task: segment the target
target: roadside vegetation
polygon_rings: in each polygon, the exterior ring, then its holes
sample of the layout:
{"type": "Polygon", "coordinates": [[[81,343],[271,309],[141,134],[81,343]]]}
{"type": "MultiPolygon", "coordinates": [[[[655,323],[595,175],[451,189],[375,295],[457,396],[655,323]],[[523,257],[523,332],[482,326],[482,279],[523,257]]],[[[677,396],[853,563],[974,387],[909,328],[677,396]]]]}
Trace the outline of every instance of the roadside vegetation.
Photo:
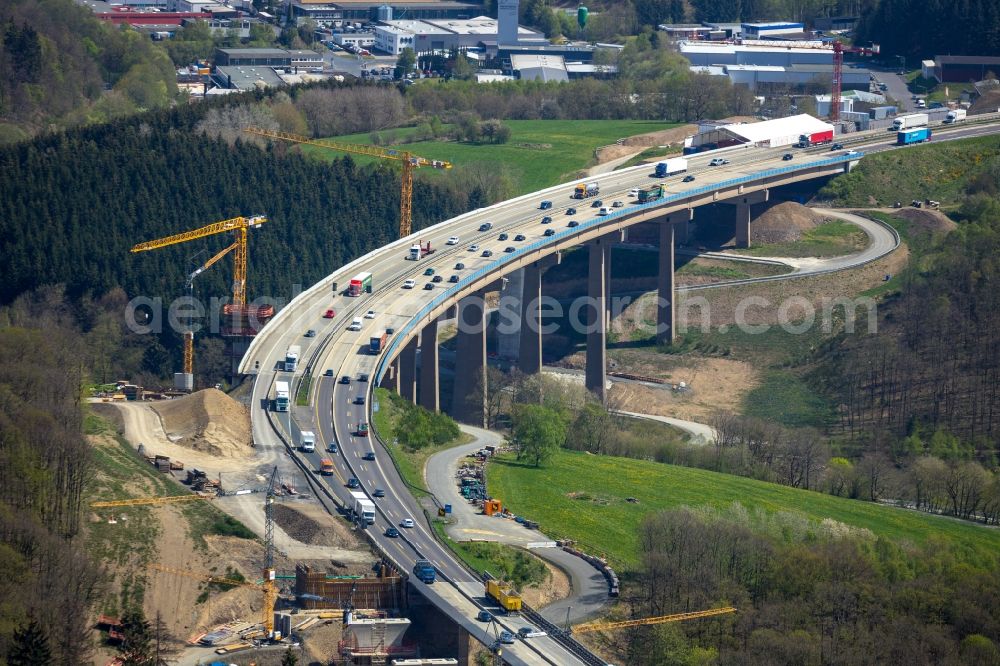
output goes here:
{"type": "Polygon", "coordinates": [[[494,576],[512,584],[519,591],[544,583],[548,576],[547,568],[541,560],[530,553],[509,545],[492,542],[455,541],[446,533],[446,520],[438,518],[432,522],[432,526],[439,540],[449,547],[470,569],[478,573],[488,571],[494,576]]]}
{"type": "Polygon", "coordinates": [[[821,190],[820,196],[838,206],[873,207],[891,207],[897,200],[906,206],[913,200],[933,199],[940,202],[943,209],[960,212],[969,207],[979,205],[979,199],[976,195],[977,183],[986,184],[995,177],[1000,158],[1000,136],[985,136],[925,145],[866,156],[851,173],[837,177],[821,190]]]}
{"type": "Polygon", "coordinates": [[[456,422],[444,413],[433,413],[404,399],[400,395],[383,388],[375,388],[374,399],[378,405],[378,411],[373,412],[372,419],[375,431],[387,447],[403,479],[414,494],[419,497],[431,494],[426,488],[423,472],[427,459],[435,453],[471,441],[470,437],[460,431],[456,422]]]}

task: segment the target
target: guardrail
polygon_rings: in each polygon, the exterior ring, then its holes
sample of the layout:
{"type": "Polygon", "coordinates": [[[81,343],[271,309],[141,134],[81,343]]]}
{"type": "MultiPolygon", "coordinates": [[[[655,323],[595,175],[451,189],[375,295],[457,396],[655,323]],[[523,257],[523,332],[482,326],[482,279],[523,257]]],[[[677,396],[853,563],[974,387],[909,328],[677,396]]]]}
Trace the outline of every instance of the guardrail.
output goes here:
{"type": "Polygon", "coordinates": [[[667,195],[652,202],[618,209],[608,215],[583,221],[580,225],[526,245],[469,274],[425,305],[397,332],[379,360],[374,375],[374,385],[380,384],[385,373],[388,360],[394,358],[403,340],[433,311],[460,291],[519,258],[570,237],[617,219],[632,215],[639,211],[658,208],[702,194],[811,168],[843,164],[863,158],[864,152],[848,156],[842,155],[790,166],[774,168],[667,195]]]}

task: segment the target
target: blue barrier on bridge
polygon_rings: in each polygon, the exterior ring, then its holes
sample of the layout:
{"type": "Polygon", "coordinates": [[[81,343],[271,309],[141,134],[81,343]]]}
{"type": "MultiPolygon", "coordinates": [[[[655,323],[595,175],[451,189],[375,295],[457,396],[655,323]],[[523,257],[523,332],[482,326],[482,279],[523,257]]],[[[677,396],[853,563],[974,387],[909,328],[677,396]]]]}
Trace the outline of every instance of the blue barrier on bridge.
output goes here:
{"type": "Polygon", "coordinates": [[[825,166],[859,160],[865,153],[859,153],[852,155],[843,155],[807,163],[775,168],[667,195],[652,202],[618,209],[609,214],[581,222],[579,226],[559,232],[553,235],[521,247],[464,277],[457,283],[435,297],[416,313],[395,335],[377,364],[373,386],[378,386],[383,379],[387,359],[393,358],[402,342],[417,325],[436,308],[460,290],[517,258],[556,242],[612,220],[643,210],[661,207],[667,204],[734,185],[738,185],[807,168],[825,166]]]}

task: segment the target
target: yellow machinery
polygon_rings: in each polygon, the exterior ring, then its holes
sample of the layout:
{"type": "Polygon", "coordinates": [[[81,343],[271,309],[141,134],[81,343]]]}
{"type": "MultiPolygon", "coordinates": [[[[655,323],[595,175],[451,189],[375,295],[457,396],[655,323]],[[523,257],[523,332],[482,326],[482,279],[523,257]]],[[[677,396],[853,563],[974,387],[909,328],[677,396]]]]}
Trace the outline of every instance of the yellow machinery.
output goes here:
{"type": "MultiPolygon", "coordinates": [[[[247,255],[247,237],[249,228],[257,228],[268,220],[263,215],[262,216],[238,217],[214,223],[198,229],[138,244],[131,248],[132,253],[148,251],[221,233],[232,232],[236,235],[236,241],[214,256],[188,277],[189,288],[194,277],[224,257],[230,252],[234,251],[233,292],[233,304],[242,308],[246,303],[247,255]]],[[[184,373],[189,374],[193,373],[193,333],[187,330],[184,334],[184,373]]]]}
{"type": "Polygon", "coordinates": [[[487,595],[497,601],[504,610],[509,613],[514,612],[520,612],[522,605],[522,599],[512,588],[495,580],[491,579],[485,582],[487,595]]]}
{"type": "Polygon", "coordinates": [[[570,633],[585,633],[590,632],[660,624],[673,622],[690,620],[727,614],[735,613],[737,609],[733,607],[720,608],[661,616],[614,622],[596,622],[573,626],[570,633]]]}
{"type": "Polygon", "coordinates": [[[217,576],[203,574],[167,567],[155,563],[149,565],[149,568],[159,571],[187,577],[209,583],[216,583],[233,586],[254,588],[259,590],[263,589],[265,601],[261,611],[262,615],[261,622],[265,629],[265,637],[271,637],[274,629],[273,617],[274,601],[276,594],[269,596],[268,589],[274,590],[274,584],[273,569],[270,578],[266,577],[263,583],[244,581],[217,576]]]}
{"type": "MultiPolygon", "coordinates": [[[[157,570],[190,577],[209,582],[219,582],[225,584],[256,588],[263,592],[263,602],[261,610],[261,622],[264,627],[266,637],[272,638],[274,630],[274,609],[277,599],[276,572],[274,567],[273,504],[277,489],[281,484],[276,465],[272,471],[265,495],[265,558],[263,570],[263,582],[259,584],[184,571],[153,564],[149,566],[157,570]]],[[[183,495],[157,498],[144,498],[140,499],[92,503],[91,507],[128,506],[177,502],[200,499],[211,499],[211,497],[198,495],[183,495]]]]}
{"type": "Polygon", "coordinates": [[[90,508],[105,508],[163,504],[185,502],[196,500],[209,500],[214,498],[214,496],[190,494],[185,495],[160,497],[152,498],[144,498],[114,501],[108,501],[94,502],[90,504],[90,508]]]}
{"type": "Polygon", "coordinates": [[[428,166],[440,169],[451,169],[453,165],[448,161],[431,160],[415,155],[409,152],[375,146],[347,143],[323,139],[311,139],[307,137],[289,133],[269,130],[251,126],[243,129],[248,133],[273,139],[278,139],[295,143],[311,145],[353,154],[359,154],[402,163],[401,195],[399,232],[400,238],[409,236],[412,230],[412,205],[413,171],[417,167],[428,166]]]}

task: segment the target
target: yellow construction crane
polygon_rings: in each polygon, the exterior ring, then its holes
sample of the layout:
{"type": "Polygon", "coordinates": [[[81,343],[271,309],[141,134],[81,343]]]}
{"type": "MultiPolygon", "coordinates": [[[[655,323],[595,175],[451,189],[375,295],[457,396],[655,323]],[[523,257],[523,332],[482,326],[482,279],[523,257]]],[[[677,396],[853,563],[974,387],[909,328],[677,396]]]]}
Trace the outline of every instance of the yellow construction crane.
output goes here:
{"type": "Polygon", "coordinates": [[[253,126],[244,128],[245,132],[256,135],[296,143],[316,146],[348,153],[359,154],[402,163],[401,194],[399,234],[401,238],[409,236],[412,230],[412,206],[413,172],[417,167],[428,166],[440,169],[451,169],[453,165],[449,162],[440,160],[432,160],[418,156],[406,151],[367,145],[346,143],[325,139],[313,139],[303,136],[285,132],[268,130],[253,126]]]}
{"type": "Polygon", "coordinates": [[[277,487],[281,484],[276,465],[271,474],[265,497],[265,552],[262,583],[254,583],[241,581],[165,567],[157,564],[150,564],[150,568],[165,572],[189,577],[208,582],[218,582],[224,584],[255,588],[263,592],[263,601],[261,611],[261,622],[265,630],[265,637],[272,638],[274,633],[274,609],[277,599],[276,572],[274,568],[273,505],[277,487]]]}
{"type": "Polygon", "coordinates": [[[690,620],[727,614],[734,613],[738,610],[732,606],[720,608],[661,616],[614,622],[597,622],[578,625],[571,628],[571,633],[577,634],[590,632],[660,624],[673,622],[690,620]]]}
{"type": "Polygon", "coordinates": [[[186,502],[196,500],[209,500],[214,499],[214,496],[207,495],[185,494],[187,495],[170,496],[112,501],[104,501],[94,502],[90,504],[90,508],[102,508],[121,507],[175,503],[186,502]]]}
{"type": "MultiPolygon", "coordinates": [[[[233,293],[233,305],[245,307],[246,301],[247,258],[247,241],[248,229],[258,227],[267,221],[266,217],[260,215],[248,217],[238,217],[214,223],[198,229],[166,237],[137,244],[131,249],[132,253],[148,251],[221,233],[232,232],[237,236],[235,242],[215,255],[188,277],[188,288],[196,276],[234,250],[233,293]]],[[[193,332],[187,330],[184,334],[184,373],[189,374],[193,373],[193,332]]]]}

